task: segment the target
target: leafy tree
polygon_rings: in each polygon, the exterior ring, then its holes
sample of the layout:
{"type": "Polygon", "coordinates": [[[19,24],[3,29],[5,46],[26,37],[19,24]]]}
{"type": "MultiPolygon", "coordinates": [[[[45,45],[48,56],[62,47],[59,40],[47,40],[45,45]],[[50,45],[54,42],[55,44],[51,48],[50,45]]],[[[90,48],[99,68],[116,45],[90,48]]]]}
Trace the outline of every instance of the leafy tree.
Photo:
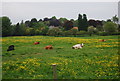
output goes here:
{"type": "Polygon", "coordinates": [[[54,15],[51,19],[57,19],[54,15]]]}
{"type": "Polygon", "coordinates": [[[65,18],[60,18],[59,21],[62,27],[64,24],[67,20],[66,18],[65,18]]]}
{"type": "Polygon", "coordinates": [[[60,36],[62,33],[61,29],[58,28],[58,27],[54,27],[56,28],[49,29],[47,33],[47,35],[52,36],[60,36]]]}
{"type": "Polygon", "coordinates": [[[3,18],[2,16],[2,36],[7,36],[11,35],[11,21],[8,17],[4,16],[3,18]]]}
{"type": "Polygon", "coordinates": [[[91,26],[97,27],[98,26],[103,26],[103,22],[102,21],[90,19],[88,22],[88,25],[91,26]]]}
{"type": "Polygon", "coordinates": [[[20,24],[20,30],[18,30],[22,33],[19,34],[23,36],[24,34],[25,36],[26,27],[23,21],[23,19],[20,24]]]}
{"type": "Polygon", "coordinates": [[[107,19],[107,22],[112,22],[111,19],[107,19]]]}
{"type": "Polygon", "coordinates": [[[45,27],[41,27],[40,30],[40,34],[45,35],[46,35],[49,29],[46,25],[45,27]]]}
{"type": "Polygon", "coordinates": [[[41,19],[37,22],[41,22],[43,20],[41,19]]]}
{"type": "Polygon", "coordinates": [[[24,34],[29,35],[31,35],[29,36],[35,35],[35,29],[33,28],[26,28],[26,33],[24,34]]]}
{"type": "Polygon", "coordinates": [[[73,29],[69,30],[71,31],[72,35],[76,36],[78,31],[78,29],[71,28],[73,29]]]}
{"type": "Polygon", "coordinates": [[[119,18],[118,19],[117,15],[116,15],[112,17],[112,20],[113,22],[118,24],[119,18]]]}
{"type": "Polygon", "coordinates": [[[25,25],[26,27],[30,27],[30,21],[25,21],[25,25]]]}
{"type": "Polygon", "coordinates": [[[31,21],[32,22],[37,22],[37,19],[36,18],[32,18],[31,21]]]}
{"type": "Polygon", "coordinates": [[[73,26],[73,22],[71,21],[66,21],[63,26],[65,30],[70,30],[73,26]]]}
{"type": "Polygon", "coordinates": [[[51,19],[50,22],[49,26],[55,26],[56,27],[61,25],[59,21],[60,20],[55,19],[51,19]]]}
{"type": "Polygon", "coordinates": [[[88,32],[90,36],[94,33],[95,29],[95,27],[91,26],[88,27],[88,32]]]}
{"type": "Polygon", "coordinates": [[[103,27],[105,32],[108,32],[110,35],[112,32],[116,32],[117,30],[117,25],[115,23],[111,22],[106,22],[103,27]]]}
{"type": "Polygon", "coordinates": [[[32,18],[29,24],[29,27],[35,27],[35,26],[37,23],[37,19],[36,18],[32,18]]]}
{"type": "Polygon", "coordinates": [[[45,17],[43,21],[49,21],[50,19],[46,17],[46,19],[45,17]]]}
{"type": "Polygon", "coordinates": [[[35,30],[35,35],[40,35],[40,30],[38,29],[35,30]]]}
{"type": "Polygon", "coordinates": [[[20,25],[18,22],[15,27],[14,34],[14,35],[18,36],[21,35],[22,32],[19,30],[21,30],[20,25]]]}
{"type": "Polygon", "coordinates": [[[73,25],[74,27],[78,27],[78,20],[75,20],[73,23],[73,25]]]}

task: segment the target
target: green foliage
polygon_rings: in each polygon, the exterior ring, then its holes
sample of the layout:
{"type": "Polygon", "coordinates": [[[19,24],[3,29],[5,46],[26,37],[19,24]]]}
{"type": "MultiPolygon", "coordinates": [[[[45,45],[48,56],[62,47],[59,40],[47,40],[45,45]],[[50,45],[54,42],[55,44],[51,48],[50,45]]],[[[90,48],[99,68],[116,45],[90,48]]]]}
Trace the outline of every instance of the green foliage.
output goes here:
{"type": "Polygon", "coordinates": [[[63,24],[65,25],[63,26],[65,30],[71,30],[69,29],[73,28],[73,22],[71,21],[67,21],[63,24]]]}
{"type": "Polygon", "coordinates": [[[40,35],[40,30],[38,29],[35,30],[35,35],[40,35]]]}
{"type": "Polygon", "coordinates": [[[118,23],[119,19],[117,16],[118,15],[116,15],[112,17],[112,21],[115,23],[118,23]]]}
{"type": "Polygon", "coordinates": [[[78,35],[84,35],[89,34],[85,31],[81,30],[82,31],[78,31],[77,34],[78,35]]]}
{"type": "Polygon", "coordinates": [[[41,27],[40,30],[41,31],[40,34],[42,35],[46,35],[49,29],[46,25],[45,27],[41,27]]]}
{"type": "Polygon", "coordinates": [[[82,30],[83,30],[87,31],[88,23],[86,14],[83,14],[83,18],[81,14],[79,14],[78,19],[78,27],[79,31],[82,30]]]}
{"type": "Polygon", "coordinates": [[[84,29],[81,28],[83,27],[82,23],[83,23],[82,19],[82,15],[80,14],[79,13],[78,20],[78,29],[79,31],[84,29]]]}
{"type": "Polygon", "coordinates": [[[35,35],[35,29],[33,28],[27,28],[26,31],[25,35],[26,34],[27,35],[31,35],[29,36],[35,35]]]}
{"type": "Polygon", "coordinates": [[[11,30],[12,32],[11,27],[11,21],[8,17],[4,16],[3,18],[2,16],[2,36],[10,36],[11,34],[11,30]]]}
{"type": "Polygon", "coordinates": [[[108,34],[108,33],[103,31],[99,31],[98,34],[98,35],[103,36],[107,36],[108,34]]]}
{"type": "Polygon", "coordinates": [[[90,36],[94,33],[95,29],[95,27],[91,26],[88,27],[88,32],[90,35],[90,36]]]}
{"type": "Polygon", "coordinates": [[[76,36],[78,31],[77,29],[73,29],[73,27],[70,31],[72,35],[76,36]]]}
{"type": "Polygon", "coordinates": [[[72,34],[70,30],[66,31],[64,31],[64,36],[72,36],[72,34]]]}
{"type": "Polygon", "coordinates": [[[66,18],[60,18],[59,20],[61,24],[62,27],[67,20],[66,18]]]}
{"type": "Polygon", "coordinates": [[[117,30],[117,25],[115,23],[111,22],[106,22],[103,27],[105,32],[109,33],[109,34],[113,32],[116,32],[117,30]]]}
{"type": "Polygon", "coordinates": [[[52,28],[48,30],[47,35],[52,36],[58,36],[62,35],[62,32],[60,28],[56,27],[54,28],[52,28]]]}
{"type": "Polygon", "coordinates": [[[82,22],[83,26],[82,24],[83,30],[87,31],[88,23],[86,14],[83,14],[83,18],[82,22]]]}

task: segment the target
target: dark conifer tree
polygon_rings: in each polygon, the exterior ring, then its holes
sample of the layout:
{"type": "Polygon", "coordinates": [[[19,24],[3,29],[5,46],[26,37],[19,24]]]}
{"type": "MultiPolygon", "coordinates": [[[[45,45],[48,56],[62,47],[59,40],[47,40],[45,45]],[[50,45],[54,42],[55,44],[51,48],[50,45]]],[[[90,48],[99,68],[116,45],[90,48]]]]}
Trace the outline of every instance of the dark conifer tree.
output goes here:
{"type": "Polygon", "coordinates": [[[83,26],[82,21],[82,15],[80,13],[78,16],[78,29],[79,31],[84,29],[81,27],[83,26]]]}

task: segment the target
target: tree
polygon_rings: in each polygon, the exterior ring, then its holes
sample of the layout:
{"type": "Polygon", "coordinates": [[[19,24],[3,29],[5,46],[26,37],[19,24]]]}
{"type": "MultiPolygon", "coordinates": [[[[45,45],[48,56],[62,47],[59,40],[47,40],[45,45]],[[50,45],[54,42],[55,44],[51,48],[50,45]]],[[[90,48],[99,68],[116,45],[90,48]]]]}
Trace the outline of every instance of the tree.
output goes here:
{"type": "Polygon", "coordinates": [[[117,15],[116,15],[112,17],[112,20],[113,22],[118,24],[119,18],[118,19],[117,15]]]}
{"type": "Polygon", "coordinates": [[[37,23],[37,19],[36,18],[32,18],[29,24],[29,27],[33,27],[34,28],[37,23]]]}
{"type": "Polygon", "coordinates": [[[82,29],[86,31],[87,31],[88,23],[86,14],[83,14],[82,24],[84,24],[82,26],[84,27],[82,29]]]}
{"type": "Polygon", "coordinates": [[[73,28],[73,22],[71,21],[66,21],[63,26],[65,30],[71,30],[69,29],[73,28]]]}
{"type": "Polygon", "coordinates": [[[88,28],[88,32],[90,36],[94,33],[95,29],[93,26],[89,26],[88,28]]]}
{"type": "Polygon", "coordinates": [[[49,26],[55,26],[56,27],[61,25],[59,21],[60,20],[55,19],[51,19],[50,22],[49,26]]]}
{"type": "Polygon", "coordinates": [[[116,24],[112,22],[106,22],[103,27],[105,32],[109,33],[110,34],[117,31],[117,24],[116,24]]]}
{"type": "Polygon", "coordinates": [[[65,18],[60,18],[59,21],[62,27],[64,24],[67,20],[66,18],[65,18]]]}
{"type": "Polygon", "coordinates": [[[20,30],[20,25],[21,24],[17,23],[14,30],[14,35],[18,36],[21,35],[21,30],[20,32],[21,28],[20,30]]]}
{"type": "Polygon", "coordinates": [[[45,35],[46,35],[49,29],[46,25],[45,27],[41,27],[40,30],[41,31],[40,34],[45,35]]]}
{"type": "Polygon", "coordinates": [[[78,20],[78,29],[79,31],[84,29],[82,28],[83,26],[82,21],[83,23],[82,19],[82,15],[80,14],[79,13],[78,20]]]}
{"type": "Polygon", "coordinates": [[[73,28],[69,31],[73,34],[72,35],[76,36],[76,35],[78,31],[78,30],[79,29],[73,28]]]}
{"type": "Polygon", "coordinates": [[[30,21],[28,20],[29,21],[25,21],[25,25],[26,27],[30,27],[30,21]]]}
{"type": "Polygon", "coordinates": [[[2,36],[7,36],[11,35],[11,21],[8,17],[4,16],[3,18],[2,16],[2,36]]]}
{"type": "Polygon", "coordinates": [[[57,19],[54,15],[51,19],[57,19]]]}
{"type": "Polygon", "coordinates": [[[57,26],[56,28],[49,29],[47,33],[49,36],[60,36],[62,33],[61,28],[60,30],[57,26]]]}

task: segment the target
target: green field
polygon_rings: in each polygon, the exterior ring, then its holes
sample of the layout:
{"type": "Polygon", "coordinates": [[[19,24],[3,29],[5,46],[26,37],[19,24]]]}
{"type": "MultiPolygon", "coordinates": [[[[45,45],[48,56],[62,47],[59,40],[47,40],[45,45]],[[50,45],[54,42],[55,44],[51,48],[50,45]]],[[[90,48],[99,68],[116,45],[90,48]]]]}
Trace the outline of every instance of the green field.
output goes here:
{"type": "Polygon", "coordinates": [[[60,79],[117,79],[119,78],[118,59],[118,45],[120,40],[118,40],[118,36],[105,36],[85,37],[58,37],[40,36],[17,36],[13,37],[3,37],[1,41],[2,41],[2,75],[3,79],[53,79],[53,73],[52,64],[56,64],[57,72],[57,78],[60,79]],[[76,44],[78,44],[79,43],[84,43],[85,46],[81,49],[72,49],[71,47],[76,44]],[[9,45],[15,45],[15,50],[13,51],[8,52],[6,51],[9,45]],[[53,45],[53,49],[51,50],[47,50],[43,48],[46,46],[48,45],[53,45]],[[100,42],[99,40],[101,39],[106,39],[106,41],[104,42],[100,42]],[[37,41],[41,42],[37,45],[32,44],[37,41]]]}

